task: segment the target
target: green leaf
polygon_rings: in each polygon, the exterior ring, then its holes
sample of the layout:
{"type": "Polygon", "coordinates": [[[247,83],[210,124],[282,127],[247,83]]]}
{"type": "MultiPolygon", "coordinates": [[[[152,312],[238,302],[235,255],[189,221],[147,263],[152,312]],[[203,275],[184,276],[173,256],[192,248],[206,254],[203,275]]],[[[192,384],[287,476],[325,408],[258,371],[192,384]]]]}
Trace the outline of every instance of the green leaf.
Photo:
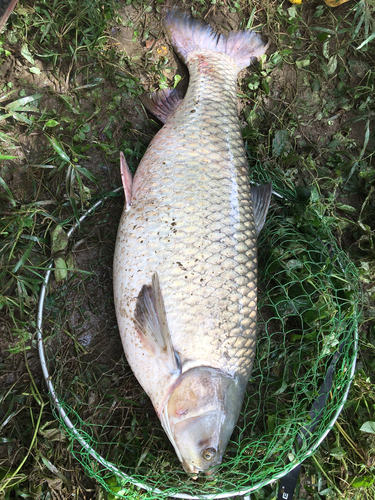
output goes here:
{"type": "MultiPolygon", "coordinates": [[[[5,106],[5,109],[11,112],[18,111],[25,111],[25,106],[30,103],[36,101],[42,97],[42,94],[35,94],[33,95],[24,97],[13,102],[5,106]]],[[[33,111],[38,110],[37,108],[32,108],[33,111]]]]}
{"type": "Polygon", "coordinates": [[[361,431],[370,433],[375,434],[375,421],[367,421],[361,426],[360,431],[361,431]]]}
{"type": "Polygon", "coordinates": [[[29,68],[29,71],[34,74],[38,75],[42,72],[41,71],[38,67],[32,66],[34,67],[29,68]]]}
{"type": "Polygon", "coordinates": [[[86,133],[90,132],[91,127],[90,126],[88,123],[84,123],[86,124],[83,124],[81,128],[82,132],[86,134],[86,133]]]}
{"type": "Polygon", "coordinates": [[[44,464],[51,472],[64,482],[69,482],[65,476],[59,472],[59,470],[45,457],[40,452],[38,453],[44,464]]]}
{"type": "Polygon", "coordinates": [[[31,251],[35,244],[35,242],[34,241],[30,241],[30,242],[24,253],[21,258],[14,267],[12,271],[12,273],[16,273],[25,263],[28,258],[31,251]]]}
{"type": "Polygon", "coordinates": [[[76,170],[93,182],[97,182],[97,180],[93,174],[84,167],[82,167],[79,165],[75,165],[76,170]]]}
{"type": "MultiPolygon", "coordinates": [[[[54,165],[46,165],[35,164],[31,165],[34,167],[43,168],[51,169],[55,169],[57,167],[54,165]]],[[[45,202],[36,202],[36,204],[45,204],[45,202]]]]}
{"type": "Polygon", "coordinates": [[[96,79],[95,77],[95,82],[80,86],[74,88],[73,91],[76,92],[76,91],[94,87],[97,86],[103,82],[104,80],[103,78],[97,77],[96,79]]]}
{"type": "Polygon", "coordinates": [[[54,257],[59,253],[65,253],[67,249],[68,245],[68,237],[63,228],[59,225],[58,225],[52,230],[51,234],[52,244],[51,253],[53,258],[54,257]]]}
{"type": "Polygon", "coordinates": [[[24,43],[21,48],[21,55],[29,62],[34,65],[34,60],[31,53],[30,52],[26,43],[24,43]]]}
{"type": "Polygon", "coordinates": [[[15,90],[10,91],[9,93],[5,94],[0,97],[0,102],[5,100],[9,98],[9,96],[13,94],[13,93],[17,91],[15,90]]]}
{"type": "Polygon", "coordinates": [[[13,118],[18,121],[21,122],[25,123],[29,125],[32,125],[32,121],[29,119],[25,113],[13,113],[13,118]]]}
{"type": "Polygon", "coordinates": [[[73,255],[71,254],[69,254],[66,260],[66,262],[67,270],[71,271],[74,270],[75,265],[73,255]]]}
{"type": "Polygon", "coordinates": [[[337,57],[338,56],[334,55],[330,57],[330,58],[327,65],[327,74],[329,75],[333,75],[335,72],[337,68],[337,57]]]}
{"type": "Polygon", "coordinates": [[[2,121],[6,119],[7,118],[12,116],[12,113],[8,113],[6,114],[0,115],[0,121],[2,121]]]}
{"type": "Polygon", "coordinates": [[[58,98],[62,99],[69,109],[75,114],[80,114],[80,110],[75,107],[74,101],[72,96],[61,94],[59,94],[58,98]]]}
{"type": "Polygon", "coordinates": [[[360,49],[371,41],[375,38],[375,33],[372,33],[361,45],[356,48],[356,50],[359,50],[360,49]]]}
{"type": "Polygon", "coordinates": [[[48,139],[53,148],[64,161],[69,162],[70,162],[70,158],[69,157],[65,152],[62,145],[58,142],[56,138],[47,136],[48,139]]]}
{"type": "Polygon", "coordinates": [[[267,421],[267,426],[268,430],[272,432],[274,430],[276,422],[276,415],[272,415],[272,414],[268,416],[267,421]]]}
{"type": "Polygon", "coordinates": [[[268,79],[264,79],[263,81],[262,79],[262,87],[264,92],[268,95],[270,90],[268,81],[266,80],[268,79]]]}
{"type": "Polygon", "coordinates": [[[0,160],[11,160],[17,158],[16,156],[8,155],[0,154],[0,160]]]}
{"type": "Polygon", "coordinates": [[[48,240],[45,238],[38,237],[33,235],[29,235],[25,234],[26,235],[21,235],[20,238],[29,240],[40,243],[48,243],[48,240]]]}
{"type": "Polygon", "coordinates": [[[337,33],[333,30],[328,28],[318,27],[311,27],[311,30],[314,30],[330,34],[334,35],[337,33]]]}
{"type": "Polygon", "coordinates": [[[345,450],[341,447],[335,447],[337,448],[333,448],[330,452],[330,455],[334,457],[335,458],[339,459],[343,458],[346,454],[345,450]]]}
{"type": "Polygon", "coordinates": [[[288,270],[299,269],[304,267],[302,262],[300,260],[296,259],[290,259],[285,265],[285,266],[288,270]]]}
{"type": "Polygon", "coordinates": [[[292,148],[291,145],[289,132],[286,130],[278,130],[275,132],[275,136],[272,142],[272,153],[274,157],[279,157],[283,155],[285,153],[289,153],[292,148]]]}
{"type": "Polygon", "coordinates": [[[174,81],[173,88],[177,88],[176,87],[180,81],[181,80],[181,76],[178,74],[177,73],[174,77],[174,81]]]}
{"type": "Polygon", "coordinates": [[[275,53],[271,55],[269,60],[269,64],[271,64],[274,66],[276,66],[282,62],[282,57],[280,53],[276,52],[275,53]]]}
{"type": "Polygon", "coordinates": [[[295,62],[296,65],[298,69],[300,69],[306,67],[310,65],[310,59],[303,59],[305,60],[300,60],[295,62]]]}
{"type": "Polygon", "coordinates": [[[370,476],[363,476],[361,477],[356,477],[351,484],[351,486],[357,488],[364,487],[368,487],[372,485],[374,481],[374,477],[370,476]]]}
{"type": "Polygon", "coordinates": [[[347,213],[356,213],[357,211],[357,209],[349,205],[344,204],[340,203],[337,203],[336,205],[337,209],[339,209],[347,213]]]}
{"type": "Polygon", "coordinates": [[[47,439],[52,442],[53,441],[57,441],[62,442],[66,440],[66,438],[59,428],[53,427],[48,428],[50,427],[45,428],[50,424],[55,426],[55,421],[51,421],[44,424],[42,428],[40,428],[39,433],[41,434],[47,439]]]}
{"type": "Polygon", "coordinates": [[[11,204],[13,208],[16,204],[16,201],[15,201],[13,196],[8,186],[5,181],[4,181],[2,177],[0,177],[0,186],[2,186],[8,195],[10,203],[12,203],[11,204]]]}
{"type": "Polygon", "coordinates": [[[15,142],[16,140],[16,139],[7,135],[0,131],[0,139],[7,143],[15,142]]]}
{"type": "Polygon", "coordinates": [[[286,381],[283,381],[281,387],[273,394],[276,396],[281,394],[287,389],[288,385],[286,381]]]}
{"type": "Polygon", "coordinates": [[[329,34],[327,33],[318,33],[317,37],[319,41],[324,42],[326,41],[329,36],[329,34]]]}
{"type": "Polygon", "coordinates": [[[60,257],[54,260],[55,270],[54,268],[54,273],[56,282],[59,282],[65,280],[67,276],[68,270],[67,272],[67,267],[64,259],[60,257]]]}
{"type": "Polygon", "coordinates": [[[51,119],[49,120],[45,123],[45,127],[54,127],[60,124],[58,123],[60,122],[55,121],[57,120],[51,119]]]}
{"type": "Polygon", "coordinates": [[[296,5],[293,5],[287,9],[289,15],[289,19],[294,19],[296,17],[297,13],[297,9],[296,5]]]}
{"type": "Polygon", "coordinates": [[[67,266],[65,260],[65,253],[67,249],[68,245],[68,236],[60,225],[57,225],[51,232],[51,237],[52,243],[51,254],[54,259],[54,271],[56,283],[65,280],[67,276],[67,266]]]}

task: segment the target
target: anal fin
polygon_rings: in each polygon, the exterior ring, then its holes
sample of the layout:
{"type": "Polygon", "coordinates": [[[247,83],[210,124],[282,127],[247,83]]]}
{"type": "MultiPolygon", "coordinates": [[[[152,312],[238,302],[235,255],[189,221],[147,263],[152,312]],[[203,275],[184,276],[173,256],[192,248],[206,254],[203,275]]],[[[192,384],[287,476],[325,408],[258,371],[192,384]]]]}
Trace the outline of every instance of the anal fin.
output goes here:
{"type": "Polygon", "coordinates": [[[124,189],[125,199],[126,205],[126,209],[130,208],[132,196],[132,176],[129,168],[125,159],[124,153],[120,152],[120,166],[122,181],[124,189]]]}
{"type": "Polygon", "coordinates": [[[263,227],[265,222],[266,217],[270,203],[272,191],[272,182],[267,183],[269,184],[254,186],[251,189],[252,201],[252,205],[255,224],[256,230],[258,235],[263,227]]]}
{"type": "Polygon", "coordinates": [[[144,106],[153,114],[164,124],[168,118],[178,106],[182,101],[183,97],[180,91],[176,89],[164,89],[160,91],[154,92],[150,96],[147,94],[143,94],[140,99],[144,106]]]}
{"type": "Polygon", "coordinates": [[[139,293],[136,304],[134,316],[134,321],[141,339],[145,346],[156,358],[164,363],[171,374],[180,373],[180,364],[178,356],[173,347],[172,341],[168,327],[164,302],[157,273],[155,272],[152,277],[152,281],[150,285],[144,285],[139,293]]]}

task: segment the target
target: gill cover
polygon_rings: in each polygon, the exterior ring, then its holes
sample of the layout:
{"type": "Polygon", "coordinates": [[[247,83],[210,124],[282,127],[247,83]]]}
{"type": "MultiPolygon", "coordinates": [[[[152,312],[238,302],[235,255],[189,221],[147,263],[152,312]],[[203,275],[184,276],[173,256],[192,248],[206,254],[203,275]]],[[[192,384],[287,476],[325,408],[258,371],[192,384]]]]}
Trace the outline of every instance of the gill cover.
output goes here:
{"type": "Polygon", "coordinates": [[[206,367],[200,367],[189,370],[180,377],[164,407],[161,416],[161,422],[186,472],[195,474],[204,470],[208,476],[214,472],[207,470],[221,463],[223,455],[238,418],[243,398],[243,392],[237,380],[226,375],[218,369],[206,367]]]}

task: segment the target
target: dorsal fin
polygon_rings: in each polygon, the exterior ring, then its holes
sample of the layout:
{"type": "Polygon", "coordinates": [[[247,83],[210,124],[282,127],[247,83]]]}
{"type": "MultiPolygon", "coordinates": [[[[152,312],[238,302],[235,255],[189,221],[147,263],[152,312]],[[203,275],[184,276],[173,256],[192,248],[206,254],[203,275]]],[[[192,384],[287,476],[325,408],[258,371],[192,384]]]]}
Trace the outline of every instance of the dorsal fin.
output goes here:
{"type": "Polygon", "coordinates": [[[253,212],[256,229],[258,236],[264,225],[270,202],[271,198],[272,190],[272,182],[267,183],[269,184],[263,185],[254,186],[251,188],[252,204],[253,212]]]}
{"type": "Polygon", "coordinates": [[[140,99],[144,106],[153,114],[164,124],[172,113],[178,106],[182,101],[183,97],[181,92],[176,89],[163,89],[163,90],[152,92],[151,95],[143,94],[140,99]]]}
{"type": "Polygon", "coordinates": [[[172,341],[168,327],[164,303],[157,273],[155,272],[152,277],[151,285],[144,285],[139,293],[136,304],[134,316],[134,321],[141,339],[145,345],[152,353],[156,359],[161,360],[172,374],[180,373],[180,365],[178,356],[173,347],[172,341]]]}
{"type": "Polygon", "coordinates": [[[120,152],[120,168],[122,180],[124,191],[125,197],[126,209],[130,209],[129,208],[131,204],[132,194],[132,176],[129,168],[125,159],[124,153],[120,152]]]}

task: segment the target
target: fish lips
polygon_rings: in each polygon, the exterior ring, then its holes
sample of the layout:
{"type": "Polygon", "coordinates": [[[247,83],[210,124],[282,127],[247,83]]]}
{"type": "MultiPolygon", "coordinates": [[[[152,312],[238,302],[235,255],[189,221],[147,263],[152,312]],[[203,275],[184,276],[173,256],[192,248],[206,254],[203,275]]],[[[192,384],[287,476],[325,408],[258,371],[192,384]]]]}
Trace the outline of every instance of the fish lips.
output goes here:
{"type": "Polygon", "coordinates": [[[216,466],[221,464],[222,463],[222,459],[220,456],[220,460],[214,465],[210,468],[205,470],[203,470],[195,466],[184,461],[182,461],[182,465],[186,473],[190,474],[188,475],[193,475],[191,478],[195,480],[198,479],[199,473],[203,473],[207,476],[212,476],[216,474],[217,472],[216,466]]]}
{"type": "Polygon", "coordinates": [[[190,474],[194,474],[193,479],[198,479],[198,477],[199,473],[203,473],[207,476],[214,476],[217,472],[218,471],[217,466],[221,464],[222,462],[222,456],[220,456],[216,463],[211,465],[209,469],[204,470],[194,465],[183,460],[181,463],[186,473],[190,474]]]}

